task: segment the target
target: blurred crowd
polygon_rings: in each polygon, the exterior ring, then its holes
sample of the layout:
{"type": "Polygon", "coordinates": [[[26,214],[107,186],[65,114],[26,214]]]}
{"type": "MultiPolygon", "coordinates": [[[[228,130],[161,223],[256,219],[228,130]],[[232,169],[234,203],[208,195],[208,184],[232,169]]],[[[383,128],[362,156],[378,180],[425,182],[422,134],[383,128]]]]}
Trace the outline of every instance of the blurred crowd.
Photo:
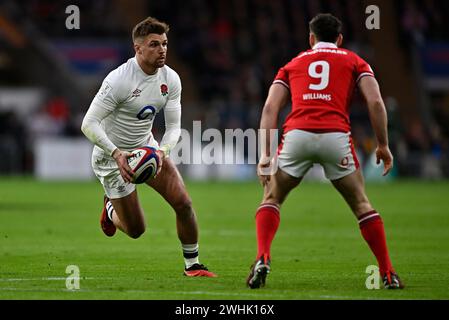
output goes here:
{"type": "Polygon", "coordinates": [[[415,41],[417,42],[434,41],[440,41],[449,39],[449,30],[445,24],[445,18],[448,11],[449,13],[449,4],[447,1],[435,0],[426,0],[422,1],[410,0],[400,0],[395,2],[397,12],[400,14],[401,19],[399,19],[402,43],[408,45],[415,41]]]}
{"type": "MultiPolygon", "coordinates": [[[[418,172],[421,176],[434,177],[449,176],[449,87],[444,90],[428,90],[425,94],[424,102],[426,110],[423,121],[415,121],[405,124],[403,132],[406,146],[402,152],[404,160],[406,172],[418,172]]],[[[398,26],[400,37],[400,41],[410,65],[416,68],[415,73],[416,77],[424,77],[422,65],[416,65],[412,55],[419,56],[419,52],[429,45],[449,45],[449,30],[445,25],[445,19],[449,11],[449,1],[427,0],[422,1],[410,0],[395,1],[397,15],[402,18],[398,20],[398,26]]],[[[421,78],[421,87],[426,86],[421,78]]]]}
{"type": "Polygon", "coordinates": [[[353,6],[348,6],[345,1],[318,1],[314,0],[296,1],[245,0],[223,1],[198,0],[190,2],[189,6],[183,6],[181,0],[172,0],[152,4],[152,9],[156,15],[170,22],[173,27],[171,33],[177,53],[182,61],[186,61],[196,81],[199,99],[203,102],[206,116],[208,112],[215,113],[218,123],[213,123],[220,128],[249,127],[257,127],[261,108],[268,89],[278,70],[301,51],[308,49],[308,21],[318,13],[330,11],[341,17],[345,26],[345,40],[346,46],[368,56],[365,34],[355,26],[365,25],[361,1],[352,1],[353,6]]]}
{"type": "MultiPolygon", "coordinates": [[[[269,87],[278,69],[288,62],[301,51],[308,49],[308,22],[316,13],[331,12],[342,19],[344,25],[345,47],[355,51],[367,60],[376,71],[377,64],[365,25],[365,2],[360,0],[284,0],[280,1],[264,0],[194,0],[186,2],[179,0],[149,1],[130,1],[128,7],[136,7],[127,14],[123,9],[124,1],[60,1],[30,0],[16,4],[14,13],[16,21],[25,21],[51,39],[65,37],[67,30],[54,26],[63,24],[67,15],[58,15],[68,4],[77,4],[82,12],[81,29],[70,37],[96,39],[115,38],[128,39],[135,20],[133,14],[145,12],[144,16],[151,15],[169,23],[170,27],[169,40],[175,67],[178,67],[186,87],[192,92],[185,93],[185,121],[203,120],[203,128],[257,128],[262,107],[269,87]]],[[[385,97],[390,119],[390,138],[397,161],[397,174],[433,178],[449,177],[449,96],[448,91],[432,95],[432,114],[434,121],[431,126],[423,121],[405,123],[401,118],[397,101],[394,97],[385,97]]],[[[395,2],[395,6],[401,43],[405,52],[412,43],[425,41],[449,41],[449,29],[443,27],[444,17],[449,11],[448,2],[432,0],[421,1],[402,0],[395,2]]],[[[72,135],[80,134],[77,126],[88,106],[72,105],[60,95],[50,96],[27,127],[31,135],[46,134],[72,135]]],[[[367,110],[360,96],[356,92],[352,108],[353,136],[361,159],[368,159],[375,147],[367,110]]],[[[7,126],[0,125],[0,137],[5,134],[7,126]]],[[[7,121],[11,115],[3,115],[0,120],[7,121]]]]}

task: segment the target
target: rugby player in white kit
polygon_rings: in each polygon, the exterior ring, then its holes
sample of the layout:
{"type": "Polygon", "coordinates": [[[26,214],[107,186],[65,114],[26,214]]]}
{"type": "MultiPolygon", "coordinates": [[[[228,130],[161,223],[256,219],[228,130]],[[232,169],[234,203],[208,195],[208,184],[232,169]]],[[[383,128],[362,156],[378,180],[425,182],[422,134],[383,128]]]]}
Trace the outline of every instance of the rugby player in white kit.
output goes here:
{"type": "Polygon", "coordinates": [[[197,276],[216,277],[198,259],[198,226],[191,199],[186,189],[181,176],[173,162],[169,157],[170,152],[177,143],[180,136],[181,116],[181,82],[177,73],[165,64],[168,44],[167,35],[169,29],[168,25],[150,16],[135,26],[132,33],[135,52],[135,56],[108,74],[84,117],[81,130],[91,142],[95,144],[92,156],[93,171],[102,184],[105,192],[103,209],[100,220],[103,232],[108,236],[113,236],[117,228],[133,238],[139,238],[146,230],[144,212],[139,202],[136,187],[131,181],[132,172],[126,160],[133,149],[144,146],[156,147],[160,165],[156,177],[145,182],[166,200],[175,211],[177,232],[182,247],[185,264],[184,276],[197,276]],[[163,109],[166,129],[160,144],[154,138],[151,131],[155,116],[163,109]]]}

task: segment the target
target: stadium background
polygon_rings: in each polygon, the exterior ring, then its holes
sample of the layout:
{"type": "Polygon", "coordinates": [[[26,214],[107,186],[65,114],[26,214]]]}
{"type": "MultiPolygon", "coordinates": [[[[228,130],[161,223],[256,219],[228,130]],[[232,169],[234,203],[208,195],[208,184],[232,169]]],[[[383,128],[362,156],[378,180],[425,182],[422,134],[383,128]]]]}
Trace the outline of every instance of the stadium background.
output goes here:
{"type": "MultiPolygon", "coordinates": [[[[448,243],[447,200],[449,169],[449,30],[444,23],[449,11],[448,1],[377,0],[373,1],[345,0],[334,1],[316,0],[238,0],[90,1],[2,0],[0,4],[0,198],[2,277],[7,279],[0,284],[4,289],[10,278],[53,277],[67,265],[65,257],[74,256],[90,267],[97,255],[110,251],[98,228],[96,213],[101,207],[101,188],[93,177],[90,167],[90,144],[80,131],[82,118],[106,74],[132,56],[131,29],[137,22],[150,15],[170,24],[168,64],[180,74],[183,85],[183,128],[190,129],[194,120],[202,120],[202,129],[256,128],[267,91],[278,69],[299,52],[308,49],[308,21],[318,12],[331,12],[341,18],[344,24],[345,47],[357,52],[371,64],[379,81],[389,114],[390,140],[395,159],[395,172],[387,179],[391,184],[374,185],[369,190],[379,205],[390,229],[396,222],[404,227],[392,241],[392,245],[405,250],[396,256],[409,279],[414,272],[422,276],[418,287],[431,279],[441,290],[420,291],[419,295],[401,296],[408,298],[447,298],[448,243]],[[365,26],[367,6],[373,4],[380,8],[380,30],[368,30],[365,26]],[[66,7],[73,4],[80,8],[80,30],[66,29],[66,7]],[[91,256],[73,253],[87,247],[91,256]],[[424,261],[438,261],[433,270],[424,261]],[[76,230],[64,229],[69,219],[76,230]],[[34,225],[22,229],[23,220],[34,225]],[[73,246],[72,239],[80,241],[78,246],[73,246]]],[[[226,245],[241,252],[243,259],[223,264],[219,274],[244,278],[254,250],[253,213],[262,192],[257,185],[254,166],[195,166],[180,166],[201,216],[205,252],[216,267],[224,256],[223,239],[233,234],[226,245]],[[223,194],[232,196],[239,209],[233,210],[222,203],[223,194]],[[194,180],[214,180],[208,184],[196,184],[194,180]]],[[[319,256],[332,265],[336,247],[371,258],[361,242],[356,249],[335,239],[333,235],[339,227],[355,239],[359,237],[348,213],[343,220],[324,215],[328,210],[349,211],[329,186],[311,182],[286,205],[286,212],[294,210],[299,196],[301,210],[320,213],[333,229],[328,235],[314,215],[287,216],[279,237],[296,234],[295,228],[317,227],[317,233],[305,231],[306,240],[317,241],[317,247],[307,249],[306,254],[318,257],[309,263],[319,271],[319,256]],[[332,250],[320,246],[327,241],[336,243],[332,250]],[[318,193],[327,199],[323,204],[318,193]]],[[[179,256],[173,222],[157,215],[151,217],[157,237],[136,242],[136,248],[129,249],[127,239],[119,236],[117,246],[128,252],[120,261],[125,266],[150,245],[157,242],[161,247],[151,249],[169,259],[156,270],[176,270],[172,257],[179,256]]],[[[351,117],[355,144],[368,181],[379,180],[379,170],[369,161],[375,146],[366,107],[357,93],[354,98],[351,117]]],[[[334,296],[328,291],[319,291],[315,296],[313,283],[302,282],[313,294],[304,296],[294,294],[294,281],[284,274],[284,290],[291,283],[291,294],[274,293],[261,298],[373,298],[366,292],[345,292],[334,296]]],[[[24,280],[21,286],[0,291],[0,296],[12,298],[34,297],[67,298],[53,293],[54,283],[38,283],[48,291],[28,287],[24,280]]],[[[255,298],[233,283],[220,295],[195,295],[204,298],[255,298]]],[[[152,210],[171,211],[163,202],[157,202],[148,192],[142,203],[151,216],[152,210]]],[[[184,293],[152,295],[142,289],[134,298],[188,298],[184,293]]],[[[104,298],[124,297],[129,280],[125,276],[119,286],[123,292],[99,295],[104,298]]],[[[341,273],[325,268],[323,281],[337,281],[341,273]]],[[[153,133],[159,138],[163,132],[163,118],[157,117],[153,133]]],[[[96,265],[89,270],[99,271],[107,280],[107,272],[96,265]]],[[[127,270],[137,277],[143,271],[138,267],[127,270]]],[[[312,272],[308,276],[316,280],[317,275],[312,272]]],[[[110,280],[111,289],[118,285],[110,280]]],[[[113,264],[116,260],[103,258],[113,264]]]]}
{"type": "MultiPolygon", "coordinates": [[[[422,1],[399,0],[395,1],[204,1],[198,0],[185,3],[181,1],[40,1],[2,1],[0,15],[1,28],[0,39],[0,148],[2,156],[1,174],[48,174],[40,163],[52,160],[41,156],[49,145],[40,143],[51,138],[81,138],[80,125],[83,116],[106,74],[133,55],[130,34],[134,24],[150,14],[171,24],[168,64],[178,71],[183,81],[183,128],[190,129],[194,120],[201,120],[203,130],[210,128],[257,128],[262,106],[268,89],[278,69],[299,52],[308,48],[307,22],[317,13],[331,11],[344,21],[345,47],[356,51],[370,63],[375,71],[389,112],[391,145],[396,158],[396,176],[440,179],[449,177],[449,31],[444,26],[444,17],[449,11],[447,2],[434,0],[422,1]],[[381,16],[380,30],[368,30],[365,26],[365,7],[378,3],[381,16]],[[80,10],[80,29],[69,30],[64,26],[68,15],[64,10],[71,4],[77,4],[80,10]]],[[[358,153],[364,164],[375,147],[366,107],[356,94],[352,108],[353,134],[358,153]]],[[[154,132],[158,137],[163,130],[162,117],[158,117],[154,132]]],[[[72,161],[71,166],[80,162],[72,161]]]]}

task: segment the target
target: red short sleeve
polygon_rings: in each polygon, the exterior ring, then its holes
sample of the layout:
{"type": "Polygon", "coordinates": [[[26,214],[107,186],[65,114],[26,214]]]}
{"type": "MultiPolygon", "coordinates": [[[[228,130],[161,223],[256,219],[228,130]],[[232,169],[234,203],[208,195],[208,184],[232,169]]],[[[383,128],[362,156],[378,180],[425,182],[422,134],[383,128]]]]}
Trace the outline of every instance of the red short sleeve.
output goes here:
{"type": "Polygon", "coordinates": [[[362,78],[366,76],[369,76],[374,77],[374,73],[370,65],[364,60],[357,55],[355,55],[356,57],[356,82],[357,82],[362,78]]]}
{"type": "Polygon", "coordinates": [[[283,67],[284,68],[280,68],[273,82],[273,84],[278,83],[283,85],[288,89],[290,90],[290,86],[288,74],[287,70],[283,67]]]}

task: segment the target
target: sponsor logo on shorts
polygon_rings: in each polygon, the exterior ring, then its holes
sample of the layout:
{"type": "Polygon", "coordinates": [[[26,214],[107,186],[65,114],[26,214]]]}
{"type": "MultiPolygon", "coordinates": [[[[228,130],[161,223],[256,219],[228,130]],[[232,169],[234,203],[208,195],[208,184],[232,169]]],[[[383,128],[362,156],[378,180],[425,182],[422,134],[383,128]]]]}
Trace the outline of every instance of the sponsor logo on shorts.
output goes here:
{"type": "Polygon", "coordinates": [[[119,193],[121,193],[125,191],[125,186],[119,186],[116,188],[119,193]]]}

